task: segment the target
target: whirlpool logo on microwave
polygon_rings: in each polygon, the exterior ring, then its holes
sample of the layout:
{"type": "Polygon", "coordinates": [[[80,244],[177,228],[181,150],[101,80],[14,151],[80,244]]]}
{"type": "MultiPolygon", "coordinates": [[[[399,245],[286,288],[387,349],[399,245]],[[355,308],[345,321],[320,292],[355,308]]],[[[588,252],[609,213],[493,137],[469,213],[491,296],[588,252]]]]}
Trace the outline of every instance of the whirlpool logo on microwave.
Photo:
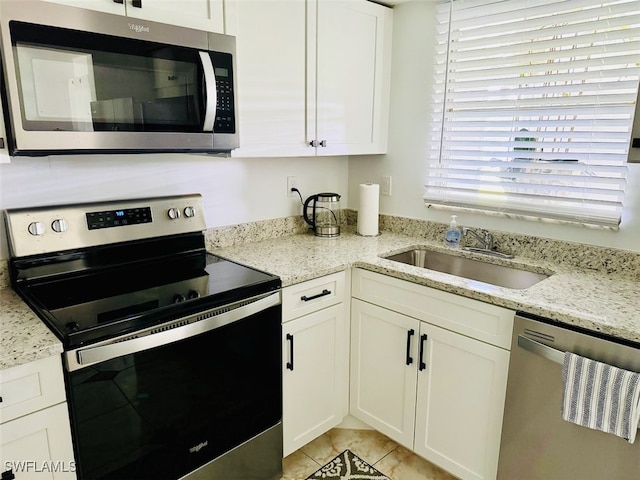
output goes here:
{"type": "Polygon", "coordinates": [[[192,453],[196,453],[198,452],[205,447],[208,446],[208,441],[204,441],[190,448],[189,447],[189,452],[192,453]]]}
{"type": "Polygon", "coordinates": [[[151,29],[147,26],[137,24],[129,23],[128,24],[129,28],[134,31],[138,33],[149,33],[151,29]]]}

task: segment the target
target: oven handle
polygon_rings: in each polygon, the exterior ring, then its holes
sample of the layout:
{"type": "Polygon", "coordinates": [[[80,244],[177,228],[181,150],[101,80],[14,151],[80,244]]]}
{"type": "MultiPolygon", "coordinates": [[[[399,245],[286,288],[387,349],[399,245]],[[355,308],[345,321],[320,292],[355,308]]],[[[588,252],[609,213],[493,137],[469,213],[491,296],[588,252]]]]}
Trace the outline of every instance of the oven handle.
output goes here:
{"type": "MultiPolygon", "coordinates": [[[[223,313],[189,324],[167,330],[128,340],[120,341],[113,339],[106,344],[84,348],[66,353],[68,371],[74,371],[89,365],[168,344],[204,333],[224,326],[255,314],[281,303],[280,291],[259,299],[253,302],[223,313]]],[[[151,328],[155,330],[162,330],[162,324],[151,328]]],[[[201,312],[192,316],[201,316],[205,312],[201,312]]],[[[223,310],[229,306],[218,308],[214,310],[223,310]]],[[[177,319],[167,323],[176,323],[177,319]]]]}

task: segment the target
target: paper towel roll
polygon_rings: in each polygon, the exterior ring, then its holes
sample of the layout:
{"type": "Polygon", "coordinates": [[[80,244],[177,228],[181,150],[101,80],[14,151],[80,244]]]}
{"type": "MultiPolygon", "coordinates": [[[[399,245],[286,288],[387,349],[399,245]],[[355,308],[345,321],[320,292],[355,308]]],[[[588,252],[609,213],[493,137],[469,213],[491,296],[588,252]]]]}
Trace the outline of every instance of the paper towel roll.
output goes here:
{"type": "Polygon", "coordinates": [[[357,233],[363,236],[377,236],[379,233],[378,221],[379,211],[379,184],[359,184],[359,205],[357,217],[357,233]]]}

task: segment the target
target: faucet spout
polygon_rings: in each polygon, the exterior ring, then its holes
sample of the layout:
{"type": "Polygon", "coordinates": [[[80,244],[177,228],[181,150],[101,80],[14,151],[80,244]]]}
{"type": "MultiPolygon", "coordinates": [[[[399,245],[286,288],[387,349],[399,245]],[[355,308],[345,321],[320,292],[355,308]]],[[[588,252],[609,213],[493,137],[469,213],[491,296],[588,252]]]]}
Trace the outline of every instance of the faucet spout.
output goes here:
{"type": "Polygon", "coordinates": [[[480,246],[481,249],[488,250],[492,250],[493,246],[493,238],[490,232],[486,230],[480,230],[480,233],[479,233],[473,229],[467,227],[463,227],[462,232],[463,236],[467,237],[469,234],[474,237],[480,246]]]}

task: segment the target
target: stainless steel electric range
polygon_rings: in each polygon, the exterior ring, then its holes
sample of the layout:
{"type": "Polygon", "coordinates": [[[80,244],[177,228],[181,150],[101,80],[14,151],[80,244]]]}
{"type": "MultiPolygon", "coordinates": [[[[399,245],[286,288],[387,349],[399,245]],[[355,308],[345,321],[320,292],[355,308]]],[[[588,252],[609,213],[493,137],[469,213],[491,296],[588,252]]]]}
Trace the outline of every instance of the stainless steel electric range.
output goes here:
{"type": "Polygon", "coordinates": [[[10,252],[10,273],[12,286],[64,344],[65,379],[78,473],[80,480],[188,479],[263,480],[278,478],[281,473],[282,447],[281,299],[280,278],[206,253],[204,231],[206,226],[201,197],[197,195],[176,196],[5,210],[5,216],[10,252]]]}

